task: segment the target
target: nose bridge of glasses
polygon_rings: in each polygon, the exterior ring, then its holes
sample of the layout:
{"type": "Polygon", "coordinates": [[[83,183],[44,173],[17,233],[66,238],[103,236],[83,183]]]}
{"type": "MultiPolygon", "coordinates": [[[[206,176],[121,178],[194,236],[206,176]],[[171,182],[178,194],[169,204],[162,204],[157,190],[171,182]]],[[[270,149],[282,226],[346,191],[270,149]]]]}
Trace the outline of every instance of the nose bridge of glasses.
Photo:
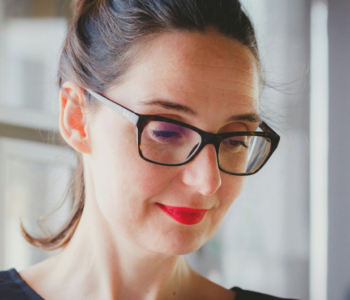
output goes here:
{"type": "Polygon", "coordinates": [[[221,140],[223,139],[219,136],[214,134],[207,133],[203,133],[201,134],[202,138],[202,143],[201,148],[209,144],[212,144],[215,148],[215,149],[218,154],[218,150],[221,140]]]}

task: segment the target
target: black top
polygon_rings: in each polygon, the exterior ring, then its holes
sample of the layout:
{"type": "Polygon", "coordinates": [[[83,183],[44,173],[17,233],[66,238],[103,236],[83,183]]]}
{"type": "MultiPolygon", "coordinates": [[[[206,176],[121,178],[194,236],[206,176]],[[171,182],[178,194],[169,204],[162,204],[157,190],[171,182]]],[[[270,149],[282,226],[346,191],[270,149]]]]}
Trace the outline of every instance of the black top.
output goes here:
{"type": "MultiPolygon", "coordinates": [[[[9,271],[0,271],[0,300],[45,300],[35,292],[20,276],[16,269],[10,269],[9,271]]],[[[266,295],[259,293],[249,291],[245,291],[237,287],[231,289],[236,292],[236,296],[235,300],[275,300],[282,299],[266,295]]]]}
{"type": "Polygon", "coordinates": [[[20,276],[16,269],[13,268],[7,271],[0,272],[0,300],[45,300],[37,294],[20,276]]]}

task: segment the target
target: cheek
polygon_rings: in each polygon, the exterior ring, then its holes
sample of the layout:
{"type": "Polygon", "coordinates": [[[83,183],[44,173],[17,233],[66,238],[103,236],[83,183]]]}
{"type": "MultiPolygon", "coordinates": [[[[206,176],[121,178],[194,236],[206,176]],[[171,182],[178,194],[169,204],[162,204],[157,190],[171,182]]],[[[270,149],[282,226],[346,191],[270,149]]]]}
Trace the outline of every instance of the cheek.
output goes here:
{"type": "Polygon", "coordinates": [[[246,182],[247,178],[247,176],[239,176],[231,175],[221,172],[222,184],[220,190],[220,197],[224,198],[223,203],[227,204],[230,206],[240,194],[242,191],[246,182]]]}
{"type": "Polygon", "coordinates": [[[118,116],[113,116],[112,121],[108,122],[108,118],[106,116],[104,122],[97,122],[92,132],[92,173],[95,189],[96,198],[102,212],[109,218],[113,219],[117,222],[132,218],[141,222],[143,217],[145,217],[150,203],[149,199],[166,187],[173,176],[173,170],[147,162],[139,156],[136,135],[136,127],[128,121],[118,120],[118,116]]]}
{"type": "Polygon", "coordinates": [[[224,219],[229,209],[233,203],[238,197],[241,193],[244,187],[247,177],[245,176],[234,176],[227,174],[221,172],[222,180],[222,184],[218,192],[219,205],[217,209],[213,213],[211,225],[213,235],[218,230],[224,219]]]}

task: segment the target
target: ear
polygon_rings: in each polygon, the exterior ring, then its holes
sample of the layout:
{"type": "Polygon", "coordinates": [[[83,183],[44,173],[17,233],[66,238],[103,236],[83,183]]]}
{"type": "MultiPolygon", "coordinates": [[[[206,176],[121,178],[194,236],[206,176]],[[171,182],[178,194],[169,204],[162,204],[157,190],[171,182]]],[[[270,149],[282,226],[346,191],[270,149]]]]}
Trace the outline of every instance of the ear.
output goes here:
{"type": "Polygon", "coordinates": [[[61,134],[65,141],[73,148],[77,151],[81,153],[90,153],[90,149],[89,138],[87,129],[86,116],[84,113],[84,105],[85,103],[84,90],[72,81],[66,81],[62,86],[59,96],[60,105],[59,128],[61,134]]]}

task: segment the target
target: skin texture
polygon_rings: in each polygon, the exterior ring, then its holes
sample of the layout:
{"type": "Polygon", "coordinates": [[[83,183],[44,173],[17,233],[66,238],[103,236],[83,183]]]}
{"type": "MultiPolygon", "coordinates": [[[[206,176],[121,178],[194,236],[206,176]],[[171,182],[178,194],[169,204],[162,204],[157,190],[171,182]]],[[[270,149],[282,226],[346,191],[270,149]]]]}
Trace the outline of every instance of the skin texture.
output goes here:
{"type": "MultiPolygon", "coordinates": [[[[234,292],[214,284],[194,272],[188,265],[182,255],[195,251],[211,238],[219,228],[230,206],[241,192],[245,182],[245,177],[228,175],[218,170],[214,146],[208,144],[195,159],[186,165],[175,167],[158,166],[145,161],[139,156],[136,141],[136,126],[103,104],[92,117],[84,108],[83,90],[72,82],[66,82],[63,87],[72,99],[61,93],[60,132],[69,145],[83,154],[86,190],[86,203],[82,217],[72,240],[59,254],[19,273],[44,299],[230,299],[234,299],[234,292]],[[202,221],[195,225],[184,225],[176,222],[159,209],[156,203],[202,209],[209,209],[202,221]]],[[[227,121],[231,116],[250,113],[258,113],[259,77],[256,61],[249,49],[237,42],[210,30],[207,34],[174,32],[163,34],[153,39],[139,58],[131,67],[122,82],[105,93],[106,97],[138,113],[160,115],[182,121],[212,133],[231,131],[255,130],[259,124],[246,121],[227,121]],[[191,114],[157,105],[145,104],[149,99],[160,98],[175,104],[186,105],[196,113],[191,114]]]]}

